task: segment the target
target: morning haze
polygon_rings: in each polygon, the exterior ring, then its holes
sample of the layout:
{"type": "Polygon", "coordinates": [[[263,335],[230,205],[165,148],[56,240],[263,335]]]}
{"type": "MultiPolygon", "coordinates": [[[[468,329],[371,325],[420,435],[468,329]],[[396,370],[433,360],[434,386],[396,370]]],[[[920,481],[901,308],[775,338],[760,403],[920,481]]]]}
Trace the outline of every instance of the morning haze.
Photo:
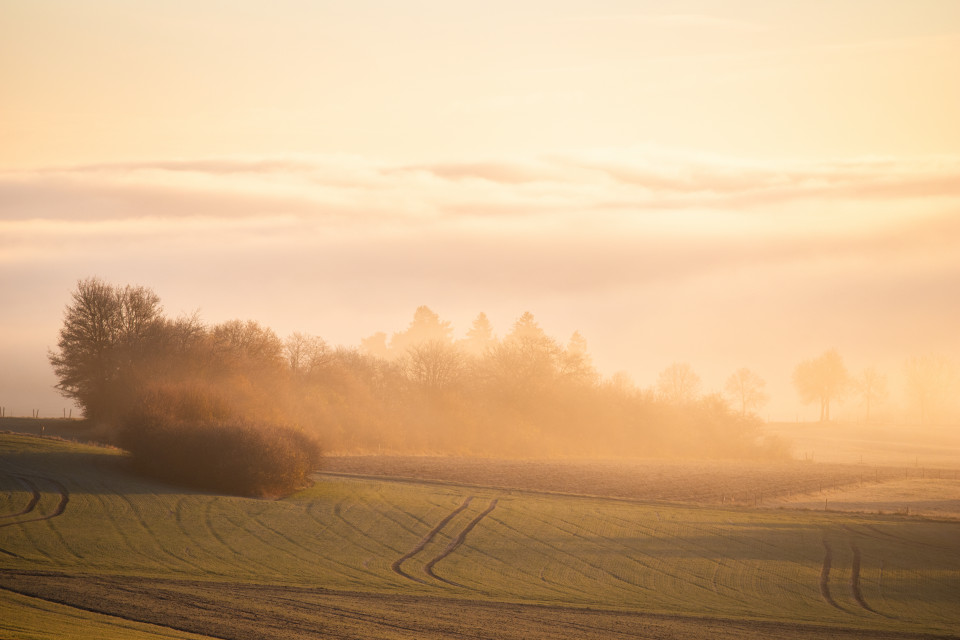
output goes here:
{"type": "Polygon", "coordinates": [[[503,2],[233,2],[57,3],[5,0],[0,27],[0,432],[0,452],[0,631],[14,637],[315,637],[395,637],[402,628],[421,637],[559,637],[575,626],[587,637],[830,637],[834,632],[954,635],[958,627],[960,470],[960,6],[951,0],[841,0],[829,3],[747,0],[503,2]],[[50,435],[112,446],[92,449],[50,435]]]}

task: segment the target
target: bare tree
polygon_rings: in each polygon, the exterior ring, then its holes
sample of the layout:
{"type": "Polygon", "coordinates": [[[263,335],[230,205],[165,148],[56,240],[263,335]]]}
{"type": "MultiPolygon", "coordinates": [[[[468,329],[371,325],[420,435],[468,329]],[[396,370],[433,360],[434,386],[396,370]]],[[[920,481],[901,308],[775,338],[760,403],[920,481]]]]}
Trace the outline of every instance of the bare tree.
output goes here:
{"type": "Polygon", "coordinates": [[[443,391],[454,387],[459,381],[464,371],[465,364],[463,356],[457,347],[438,340],[418,343],[408,349],[404,368],[410,380],[431,391],[443,391]]]}
{"type": "Polygon", "coordinates": [[[944,356],[933,353],[911,358],[905,364],[906,390],[909,399],[919,412],[920,424],[926,424],[930,418],[938,412],[948,398],[952,394],[956,379],[956,373],[952,362],[944,356]]]}
{"type": "Polygon", "coordinates": [[[321,337],[295,332],[284,341],[284,350],[291,372],[298,376],[307,376],[319,369],[329,362],[332,356],[328,345],[321,337]]]}
{"type": "Polygon", "coordinates": [[[725,385],[725,390],[728,396],[735,405],[739,405],[741,416],[746,416],[749,411],[760,408],[769,401],[769,396],[764,390],[766,383],[761,377],[746,367],[742,367],[729,376],[725,385]]]}
{"type": "Polygon", "coordinates": [[[830,413],[831,401],[840,398],[846,391],[849,385],[849,375],[840,355],[836,348],[827,351],[817,358],[800,363],[796,368],[793,375],[793,381],[803,402],[808,403],[820,401],[820,422],[826,422],[830,420],[830,413]]]}
{"type": "Polygon", "coordinates": [[[701,384],[701,380],[688,363],[673,363],[658,374],[657,390],[661,398],[668,402],[676,404],[687,404],[697,399],[701,384]]]}
{"type": "Polygon", "coordinates": [[[887,385],[887,377],[872,366],[864,370],[853,382],[854,388],[861,401],[865,408],[865,421],[869,423],[871,416],[871,409],[878,403],[883,401],[888,396],[887,385]]]}

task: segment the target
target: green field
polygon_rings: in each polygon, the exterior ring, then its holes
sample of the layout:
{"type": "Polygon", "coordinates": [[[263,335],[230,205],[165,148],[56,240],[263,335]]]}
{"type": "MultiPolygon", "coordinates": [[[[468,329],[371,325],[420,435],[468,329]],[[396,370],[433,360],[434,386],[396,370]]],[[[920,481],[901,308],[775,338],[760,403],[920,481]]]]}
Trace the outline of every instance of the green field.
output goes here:
{"type": "Polygon", "coordinates": [[[278,502],[196,493],[137,478],[125,472],[123,455],[113,450],[24,435],[0,434],[0,636],[7,638],[159,638],[203,636],[225,638],[381,638],[468,637],[480,638],[801,637],[897,637],[923,633],[949,636],[960,627],[960,524],[899,516],[724,508],[554,495],[535,492],[377,478],[318,475],[314,486],[278,502]]]}

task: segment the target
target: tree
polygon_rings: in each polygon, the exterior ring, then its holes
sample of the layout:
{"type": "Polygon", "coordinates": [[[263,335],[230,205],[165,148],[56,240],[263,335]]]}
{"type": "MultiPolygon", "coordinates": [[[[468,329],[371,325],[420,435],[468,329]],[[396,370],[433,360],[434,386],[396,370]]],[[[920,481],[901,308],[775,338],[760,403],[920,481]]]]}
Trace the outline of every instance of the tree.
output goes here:
{"type": "Polygon", "coordinates": [[[255,321],[230,320],[213,327],[211,333],[214,351],[227,370],[232,369],[250,372],[273,372],[280,368],[284,360],[284,345],[272,329],[261,325],[255,321]]]}
{"type": "Polygon", "coordinates": [[[657,390],[661,398],[669,403],[681,405],[690,403],[697,399],[701,383],[700,377],[696,374],[688,363],[673,363],[658,374],[657,390]]]}
{"type": "Polygon", "coordinates": [[[492,325],[485,313],[481,312],[475,319],[465,339],[461,341],[464,351],[469,354],[475,356],[483,356],[496,342],[492,325]]]}
{"type": "Polygon", "coordinates": [[[562,351],[561,347],[543,331],[530,312],[524,312],[514,324],[510,333],[490,350],[486,360],[487,368],[504,392],[516,398],[528,398],[551,385],[556,380],[558,369],[558,359],[562,351]]]}
{"type": "Polygon", "coordinates": [[[760,408],[768,402],[769,396],[764,390],[765,382],[761,377],[746,367],[742,367],[729,376],[725,385],[725,391],[733,403],[740,406],[740,413],[743,418],[749,411],[760,408]]]}
{"type": "Polygon", "coordinates": [[[441,321],[438,315],[426,306],[420,306],[415,311],[413,320],[406,330],[392,334],[390,342],[390,350],[394,356],[398,357],[404,355],[410,347],[426,342],[437,341],[447,344],[452,342],[453,329],[449,321],[441,321]]]}
{"type": "Polygon", "coordinates": [[[563,380],[587,386],[592,386],[596,384],[600,377],[593,365],[591,358],[587,350],[587,340],[576,330],[572,335],[566,347],[560,355],[559,364],[559,374],[563,380]]]}
{"type": "Polygon", "coordinates": [[[936,414],[953,391],[956,375],[952,362],[944,356],[932,353],[911,358],[905,363],[906,390],[909,399],[919,412],[920,425],[926,424],[931,417],[936,414]]]}
{"type": "Polygon", "coordinates": [[[329,362],[332,356],[329,346],[321,337],[295,332],[284,341],[284,350],[290,370],[295,376],[306,377],[329,362]]]}
{"type": "Polygon", "coordinates": [[[875,367],[871,366],[866,369],[855,379],[853,383],[856,394],[860,397],[862,403],[865,407],[865,421],[869,423],[871,414],[871,408],[886,398],[888,394],[887,387],[887,380],[886,376],[878,371],[875,367]]]}
{"type": "Polygon", "coordinates": [[[96,277],[79,281],[65,312],[64,323],[59,333],[57,349],[47,355],[59,381],[56,387],[63,395],[76,401],[87,418],[105,420],[115,417],[120,408],[118,404],[123,398],[120,388],[130,383],[135,376],[136,365],[152,352],[164,326],[159,296],[144,287],[120,287],[109,285],[96,277]]]}
{"type": "Polygon", "coordinates": [[[831,401],[842,397],[849,385],[849,375],[840,355],[836,349],[830,349],[817,358],[800,363],[796,368],[793,375],[793,381],[803,402],[808,403],[820,401],[820,422],[826,422],[830,421],[830,409],[831,401]]]}
{"type": "Polygon", "coordinates": [[[427,390],[434,392],[446,390],[456,386],[464,372],[464,359],[458,347],[435,340],[417,344],[409,348],[404,362],[407,375],[410,380],[427,390]]]}

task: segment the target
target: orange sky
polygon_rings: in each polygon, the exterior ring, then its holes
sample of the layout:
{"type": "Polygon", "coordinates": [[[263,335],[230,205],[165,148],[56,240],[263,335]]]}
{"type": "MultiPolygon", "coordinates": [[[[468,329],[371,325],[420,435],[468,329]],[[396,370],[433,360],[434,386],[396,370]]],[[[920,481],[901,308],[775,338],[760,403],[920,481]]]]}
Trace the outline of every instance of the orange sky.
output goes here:
{"type": "Polygon", "coordinates": [[[173,315],[198,309],[209,323],[236,317],[258,319],[283,334],[300,329],[348,345],[375,331],[401,330],[419,304],[429,305],[462,334],[478,311],[487,312],[501,335],[527,309],[558,339],[580,329],[603,373],[625,370],[643,387],[672,361],[689,361],[712,391],[737,367],[748,365],[769,381],[771,418],[805,417],[816,410],[800,406],[788,380],[795,364],[836,345],[854,372],[876,363],[896,383],[904,358],[933,350],[960,361],[960,5],[950,0],[604,2],[600,1],[506,2],[161,2],[0,0],[0,404],[22,415],[39,406],[52,415],[67,404],[48,388],[53,382],[46,360],[75,280],[91,275],[153,287],[173,315]]]}

